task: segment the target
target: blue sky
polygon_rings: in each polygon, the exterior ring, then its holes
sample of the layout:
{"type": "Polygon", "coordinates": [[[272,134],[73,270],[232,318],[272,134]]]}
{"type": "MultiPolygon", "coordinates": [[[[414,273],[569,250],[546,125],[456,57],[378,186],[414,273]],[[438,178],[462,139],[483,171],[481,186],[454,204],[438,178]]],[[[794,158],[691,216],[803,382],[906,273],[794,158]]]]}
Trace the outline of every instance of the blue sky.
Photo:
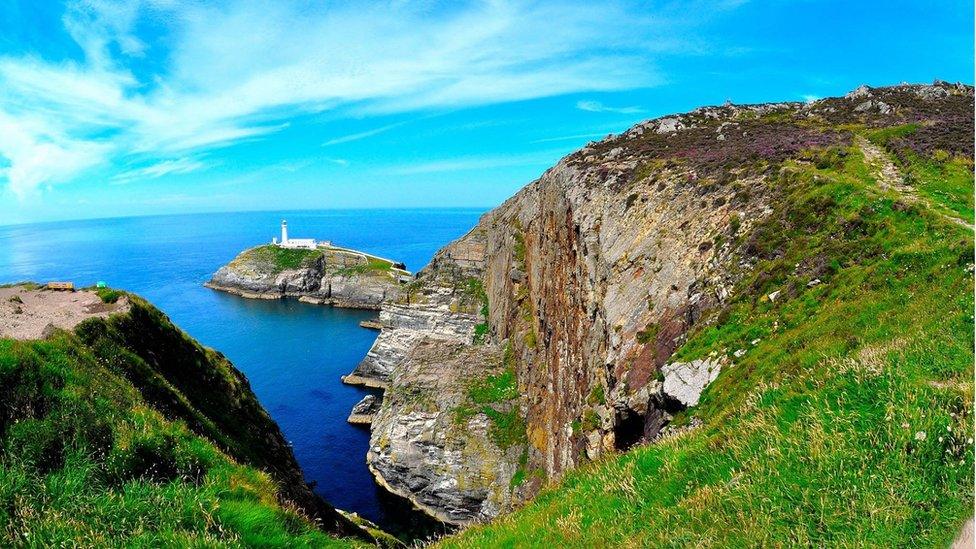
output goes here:
{"type": "Polygon", "coordinates": [[[842,94],[862,83],[874,85],[945,80],[973,83],[973,2],[966,1],[922,2],[777,1],[587,2],[286,2],[143,0],[45,2],[38,0],[6,0],[0,10],[0,224],[76,218],[206,211],[497,205],[574,148],[645,119],[729,100],[739,103],[804,99],[842,94]]]}

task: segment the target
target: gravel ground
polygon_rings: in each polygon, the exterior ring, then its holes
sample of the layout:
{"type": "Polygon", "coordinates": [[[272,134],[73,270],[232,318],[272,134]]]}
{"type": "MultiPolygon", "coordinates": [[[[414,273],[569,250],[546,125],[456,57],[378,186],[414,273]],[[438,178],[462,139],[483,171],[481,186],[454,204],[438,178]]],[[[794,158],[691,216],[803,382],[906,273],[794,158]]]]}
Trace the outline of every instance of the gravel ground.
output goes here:
{"type": "Polygon", "coordinates": [[[117,312],[129,310],[128,300],[124,296],[113,304],[105,304],[93,291],[58,291],[39,289],[29,289],[23,286],[0,288],[0,337],[18,339],[37,339],[45,337],[46,333],[55,327],[70,330],[85,319],[93,317],[104,317],[117,312]]]}

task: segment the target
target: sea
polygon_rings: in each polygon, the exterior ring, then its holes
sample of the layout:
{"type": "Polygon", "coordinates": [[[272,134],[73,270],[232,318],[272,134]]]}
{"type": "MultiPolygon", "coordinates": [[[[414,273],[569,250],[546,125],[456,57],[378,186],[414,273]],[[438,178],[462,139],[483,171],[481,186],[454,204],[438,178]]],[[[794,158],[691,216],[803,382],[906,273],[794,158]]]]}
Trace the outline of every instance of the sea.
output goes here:
{"type": "Polygon", "coordinates": [[[356,513],[396,532],[404,519],[403,503],[393,501],[374,481],[365,464],[369,429],[345,422],[351,409],[368,391],[340,383],[340,376],[350,372],[366,354],[378,333],[358,326],[361,320],[375,317],[376,313],[306,304],[293,300],[247,300],[202,286],[218,268],[247,248],[267,242],[279,235],[281,219],[287,219],[292,238],[316,238],[403,262],[413,272],[426,265],[438,249],[473,228],[484,209],[405,209],[401,210],[326,210],[196,214],[117,218],[0,226],[0,282],[65,280],[83,287],[100,282],[144,296],[199,342],[223,352],[249,379],[252,388],[291,444],[307,479],[318,493],[336,507],[356,513]]]}

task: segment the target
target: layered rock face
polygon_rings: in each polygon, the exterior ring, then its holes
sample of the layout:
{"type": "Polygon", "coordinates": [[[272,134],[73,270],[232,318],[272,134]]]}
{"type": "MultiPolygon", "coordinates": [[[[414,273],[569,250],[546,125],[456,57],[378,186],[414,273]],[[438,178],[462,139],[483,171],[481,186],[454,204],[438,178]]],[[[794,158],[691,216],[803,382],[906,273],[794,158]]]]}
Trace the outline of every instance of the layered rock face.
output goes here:
{"type": "Polygon", "coordinates": [[[433,303],[424,303],[411,305],[393,303],[383,308],[380,313],[380,322],[384,327],[366,356],[352,373],[343,377],[343,381],[349,384],[373,387],[387,387],[394,369],[400,364],[408,353],[420,340],[425,338],[456,342],[470,342],[478,319],[474,314],[451,311],[449,305],[433,303]]]}
{"type": "MultiPolygon", "coordinates": [[[[707,311],[720,306],[759,258],[755,242],[768,237],[761,227],[783,198],[778,183],[793,162],[818,162],[815,151],[846,150],[853,143],[849,124],[870,128],[910,123],[920,126],[911,139],[937,140],[947,152],[960,148],[939,129],[943,123],[971,138],[972,87],[942,84],[858,90],[846,97],[815,102],[702,108],[690,113],[648,121],[570,155],[481,220],[472,231],[437,254],[398,304],[383,308],[392,328],[384,328],[361,371],[391,386],[373,425],[369,463],[380,480],[442,519],[460,523],[487,518],[583,460],[657,437],[673,408],[695,405],[708,383],[733,363],[734,353],[712,360],[670,364],[672,354],[707,311]],[[482,448],[466,449],[445,421],[465,395],[466,382],[428,383],[429,376],[454,380],[484,366],[498,349],[507,349],[517,382],[517,397],[507,403],[524,423],[526,435],[507,450],[495,444],[491,455],[520,459],[516,468],[491,465],[496,474],[475,479],[466,467],[481,467],[482,448]],[[468,315],[473,335],[469,343],[451,328],[435,334],[425,326],[447,326],[457,315],[468,315]],[[479,513],[450,513],[451,508],[475,509],[463,498],[483,498],[479,513]],[[465,300],[465,287],[483,290],[482,307],[465,300]],[[419,318],[416,330],[404,331],[393,317],[419,318]],[[425,398],[422,410],[406,403],[408,394],[425,398]],[[500,486],[509,469],[514,471],[507,486],[500,486]],[[508,493],[499,502],[493,489],[508,493]]],[[[818,265],[797,265],[815,276],[818,265]]],[[[480,419],[496,417],[489,410],[480,419]]]]}
{"type": "MultiPolygon", "coordinates": [[[[373,420],[372,433],[367,459],[370,469],[381,483],[391,491],[408,498],[437,519],[451,524],[491,519],[508,506],[510,481],[515,474],[522,445],[508,444],[493,434],[493,419],[481,410],[469,407],[468,394],[462,388],[473,386],[488,373],[503,373],[503,352],[496,347],[478,347],[426,338],[415,344],[399,369],[394,372],[381,409],[373,420]]],[[[511,412],[512,402],[497,403],[510,408],[497,410],[502,413],[511,412]]]]}
{"type": "Polygon", "coordinates": [[[348,308],[379,309],[383,303],[397,298],[401,290],[401,282],[410,279],[409,274],[394,264],[359,252],[329,248],[314,250],[288,250],[266,245],[244,251],[228,264],[220,268],[206,285],[211,288],[228,292],[248,298],[265,299],[276,299],[284,297],[295,297],[307,302],[348,308]]]}

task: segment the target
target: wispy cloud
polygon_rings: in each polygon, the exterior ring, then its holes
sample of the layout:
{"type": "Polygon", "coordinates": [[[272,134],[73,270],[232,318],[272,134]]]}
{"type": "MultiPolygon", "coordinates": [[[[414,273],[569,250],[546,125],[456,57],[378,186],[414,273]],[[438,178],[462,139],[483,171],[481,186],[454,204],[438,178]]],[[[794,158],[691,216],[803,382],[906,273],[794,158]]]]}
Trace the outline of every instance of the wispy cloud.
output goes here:
{"type": "Polygon", "coordinates": [[[821,99],[821,97],[817,95],[809,94],[802,94],[801,97],[805,103],[812,103],[820,99],[821,99]]]}
{"type": "Polygon", "coordinates": [[[209,165],[201,160],[192,158],[185,157],[181,158],[161,161],[141,168],[120,173],[113,178],[113,181],[120,184],[129,182],[140,179],[153,179],[172,174],[185,174],[193,172],[209,167],[209,165]]]}
{"type": "Polygon", "coordinates": [[[356,141],[377,135],[401,126],[407,122],[398,122],[369,130],[337,137],[329,140],[323,143],[323,146],[331,146],[356,141]]]}
{"type": "Polygon", "coordinates": [[[599,101],[587,100],[581,100],[576,103],[576,109],[590,112],[628,114],[635,114],[645,112],[642,108],[634,106],[620,107],[614,107],[605,105],[599,101]]]}
{"type": "MultiPolygon", "coordinates": [[[[62,19],[65,31],[83,52],[75,59],[72,53],[0,56],[0,155],[9,161],[0,176],[18,197],[43,185],[68,181],[95,167],[130,164],[133,158],[157,160],[154,169],[142,174],[153,178],[182,173],[191,166],[171,160],[282,132],[294,118],[327,110],[363,115],[451,109],[574,93],[603,92],[652,86],[663,81],[654,66],[657,56],[686,46],[675,40],[690,23],[623,0],[606,4],[511,3],[503,0],[437,7],[433,4],[394,1],[374,4],[232,1],[217,7],[208,3],[149,0],[123,0],[119,2],[70,1],[62,19]],[[164,39],[148,40],[138,33],[150,24],[164,39]]],[[[396,127],[399,123],[330,139],[323,144],[332,146],[373,136],[396,127]]],[[[635,107],[610,107],[592,101],[579,103],[578,108],[623,113],[641,112],[635,107]]]]}

